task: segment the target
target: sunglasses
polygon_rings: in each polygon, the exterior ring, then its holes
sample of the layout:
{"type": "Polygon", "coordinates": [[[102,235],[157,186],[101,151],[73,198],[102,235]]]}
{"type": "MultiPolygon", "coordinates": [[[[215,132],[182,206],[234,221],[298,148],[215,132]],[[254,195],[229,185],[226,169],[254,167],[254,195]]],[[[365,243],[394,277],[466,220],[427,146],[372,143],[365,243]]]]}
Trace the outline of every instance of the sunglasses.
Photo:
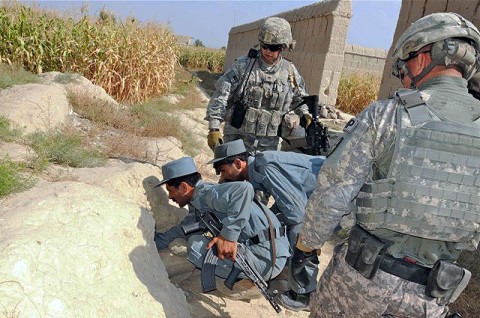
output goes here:
{"type": "Polygon", "coordinates": [[[283,47],[283,45],[282,44],[276,45],[272,45],[261,43],[260,45],[262,49],[267,50],[267,49],[272,52],[276,52],[281,50],[283,47]]]}

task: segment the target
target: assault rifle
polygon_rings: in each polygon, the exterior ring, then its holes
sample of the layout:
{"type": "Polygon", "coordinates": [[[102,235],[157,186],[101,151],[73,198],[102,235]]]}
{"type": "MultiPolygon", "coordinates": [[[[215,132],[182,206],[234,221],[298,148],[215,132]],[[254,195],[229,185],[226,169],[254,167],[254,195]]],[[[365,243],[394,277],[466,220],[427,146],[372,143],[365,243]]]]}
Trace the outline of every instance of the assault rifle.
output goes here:
{"type": "Polygon", "coordinates": [[[319,108],[318,95],[310,95],[303,98],[304,102],[303,103],[307,104],[309,111],[312,116],[312,122],[306,129],[306,138],[307,150],[309,154],[316,155],[320,155],[327,152],[330,147],[330,135],[327,127],[326,127],[320,122],[319,115],[319,108]]]}
{"type": "MultiPolygon", "coordinates": [[[[281,313],[281,309],[268,289],[268,285],[253,264],[250,263],[247,259],[245,246],[241,243],[237,243],[237,253],[235,262],[239,268],[233,266],[232,270],[224,283],[229,289],[232,289],[240,273],[243,272],[254,284],[258,288],[262,294],[270,303],[277,313],[281,313]]],[[[198,222],[191,224],[183,225],[181,230],[187,235],[200,231],[205,232],[209,232],[214,236],[218,236],[222,230],[222,225],[215,215],[207,212],[203,213],[195,211],[198,222]]],[[[216,289],[215,276],[215,269],[218,257],[215,245],[207,253],[203,261],[201,275],[202,290],[206,293],[216,289]]]]}
{"type": "MultiPolygon", "coordinates": [[[[322,124],[319,118],[319,108],[318,95],[311,95],[303,97],[303,102],[296,107],[297,108],[302,105],[306,104],[312,117],[312,122],[309,126],[305,128],[305,136],[300,138],[296,137],[283,137],[290,146],[292,148],[301,150],[304,153],[311,155],[318,155],[327,154],[330,148],[330,134],[327,127],[322,124]]],[[[300,125],[304,127],[306,121],[302,118],[300,125]]]]}

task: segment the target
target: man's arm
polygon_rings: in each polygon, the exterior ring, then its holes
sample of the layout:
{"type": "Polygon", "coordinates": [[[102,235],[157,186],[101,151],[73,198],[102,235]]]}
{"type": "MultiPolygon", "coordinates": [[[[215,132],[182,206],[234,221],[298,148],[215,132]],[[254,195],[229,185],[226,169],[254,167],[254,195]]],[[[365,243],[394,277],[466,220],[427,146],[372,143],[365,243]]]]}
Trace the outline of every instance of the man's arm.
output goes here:
{"type": "Polygon", "coordinates": [[[250,210],[254,193],[253,188],[248,182],[231,182],[218,185],[218,192],[212,193],[211,208],[219,218],[223,226],[219,236],[212,242],[210,242],[209,247],[217,243],[219,258],[224,257],[235,261],[238,237],[250,218],[250,210]]]}
{"type": "Polygon", "coordinates": [[[228,102],[231,97],[231,94],[235,92],[239,85],[247,64],[248,62],[248,57],[241,57],[235,61],[231,68],[224,73],[217,81],[215,85],[216,90],[210,100],[207,108],[205,120],[209,121],[209,130],[220,129],[220,125],[225,119],[228,102]]]}
{"type": "Polygon", "coordinates": [[[175,239],[180,238],[187,239],[187,237],[182,229],[182,225],[194,223],[195,221],[195,215],[192,213],[188,213],[185,217],[181,222],[181,223],[172,227],[168,230],[164,232],[155,233],[154,240],[158,251],[159,250],[168,248],[169,244],[175,239]]]}
{"type": "Polygon", "coordinates": [[[304,225],[300,234],[300,244],[315,249],[320,249],[324,242],[329,239],[342,217],[351,213],[352,202],[370,174],[375,161],[387,146],[391,145],[396,128],[395,117],[396,100],[391,99],[387,101],[381,101],[373,104],[361,113],[358,118],[349,122],[344,129],[345,135],[340,144],[324,162],[317,179],[317,186],[307,203],[304,225]]]}

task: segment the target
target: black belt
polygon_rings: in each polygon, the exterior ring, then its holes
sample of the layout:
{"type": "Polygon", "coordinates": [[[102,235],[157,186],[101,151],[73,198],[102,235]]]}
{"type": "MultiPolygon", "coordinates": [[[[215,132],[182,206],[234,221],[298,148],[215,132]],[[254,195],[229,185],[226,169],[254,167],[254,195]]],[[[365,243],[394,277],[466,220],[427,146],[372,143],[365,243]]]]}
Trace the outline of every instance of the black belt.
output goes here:
{"type": "Polygon", "coordinates": [[[379,267],[382,270],[388,273],[412,282],[426,286],[429,274],[431,270],[430,268],[415,264],[407,261],[403,259],[395,258],[393,256],[386,254],[382,262],[379,267]]]}
{"type": "MultiPolygon", "coordinates": [[[[265,241],[270,240],[270,238],[269,229],[267,228],[251,238],[246,241],[249,241],[250,245],[254,244],[258,244],[265,241]]],[[[286,227],[284,226],[279,227],[281,228],[275,228],[275,238],[277,238],[284,237],[286,232],[286,227]]]]}

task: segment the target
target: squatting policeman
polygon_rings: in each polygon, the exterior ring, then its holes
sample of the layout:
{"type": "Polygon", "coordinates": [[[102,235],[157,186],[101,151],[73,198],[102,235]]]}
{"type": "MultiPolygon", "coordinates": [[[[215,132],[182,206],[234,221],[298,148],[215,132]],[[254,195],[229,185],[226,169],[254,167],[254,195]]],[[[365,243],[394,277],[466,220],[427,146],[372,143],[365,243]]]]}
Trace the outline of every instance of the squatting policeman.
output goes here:
{"type": "Polygon", "coordinates": [[[188,205],[189,212],[180,225],[175,226],[163,233],[156,233],[155,238],[156,245],[159,250],[167,247],[170,242],[177,238],[183,238],[188,240],[188,260],[198,268],[202,268],[202,263],[208,249],[216,245],[219,258],[215,272],[218,277],[227,278],[231,270],[236,256],[237,242],[245,244],[249,260],[263,277],[266,280],[276,277],[283,269],[290,254],[289,251],[288,240],[276,216],[266,207],[258,203],[253,202],[254,193],[253,188],[249,183],[239,182],[220,184],[215,184],[203,182],[194,162],[191,157],[185,157],[169,162],[162,166],[163,179],[158,186],[165,184],[169,198],[181,207],[188,205]],[[210,239],[202,235],[192,234],[187,237],[180,227],[198,221],[197,216],[205,212],[213,213],[223,225],[220,235],[210,239]],[[276,233],[273,242],[270,239],[270,232],[276,233]],[[271,249],[274,243],[275,248],[271,249]]]}
{"type": "Polygon", "coordinates": [[[278,217],[287,227],[287,233],[293,253],[288,270],[289,291],[279,296],[278,300],[284,307],[296,311],[308,309],[309,294],[316,289],[319,260],[315,251],[307,254],[295,248],[297,237],[303,222],[307,200],[315,188],[317,175],[324,160],[325,156],[311,156],[293,152],[271,151],[260,152],[253,156],[249,156],[242,140],[236,140],[214,147],[214,159],[210,161],[220,176],[220,182],[243,181],[249,181],[253,186],[255,190],[260,190],[274,197],[275,203],[271,209],[276,213],[278,217]]]}

